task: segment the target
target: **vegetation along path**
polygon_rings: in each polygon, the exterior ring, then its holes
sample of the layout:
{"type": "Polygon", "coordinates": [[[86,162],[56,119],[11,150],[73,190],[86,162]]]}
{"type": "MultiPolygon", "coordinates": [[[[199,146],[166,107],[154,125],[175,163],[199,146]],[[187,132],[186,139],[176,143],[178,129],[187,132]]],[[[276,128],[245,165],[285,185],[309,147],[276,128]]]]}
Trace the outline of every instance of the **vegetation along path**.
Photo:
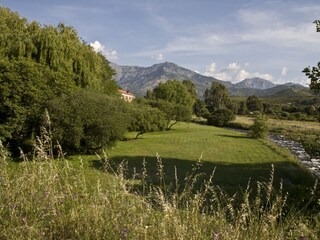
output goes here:
{"type": "MultiPolygon", "coordinates": [[[[165,172],[165,179],[169,182],[174,182],[175,178],[175,166],[177,170],[177,175],[179,179],[184,179],[186,173],[191,172],[193,167],[199,159],[201,162],[201,172],[208,176],[215,170],[214,182],[225,190],[230,192],[234,192],[246,186],[249,180],[252,182],[259,181],[267,181],[271,170],[271,165],[275,166],[275,177],[276,181],[283,179],[285,187],[290,188],[294,188],[313,184],[313,181],[309,174],[287,150],[278,148],[278,147],[267,142],[249,138],[247,134],[226,129],[190,123],[180,123],[174,127],[173,131],[157,132],[144,134],[140,139],[120,142],[114,147],[108,151],[108,155],[113,162],[119,163],[124,160],[128,162],[128,169],[141,171],[144,158],[147,165],[147,169],[151,175],[157,175],[157,153],[161,156],[165,172]]],[[[127,139],[134,138],[134,134],[127,139]]]]}

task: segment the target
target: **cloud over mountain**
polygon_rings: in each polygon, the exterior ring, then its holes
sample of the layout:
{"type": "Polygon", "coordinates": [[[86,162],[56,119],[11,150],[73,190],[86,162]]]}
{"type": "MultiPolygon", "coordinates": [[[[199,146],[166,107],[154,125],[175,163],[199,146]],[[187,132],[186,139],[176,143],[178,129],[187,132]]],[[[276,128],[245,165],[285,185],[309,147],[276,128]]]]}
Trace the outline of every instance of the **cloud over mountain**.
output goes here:
{"type": "Polygon", "coordinates": [[[244,79],[249,78],[258,77],[263,78],[267,80],[273,80],[273,76],[270,74],[262,74],[258,72],[252,73],[245,69],[249,64],[245,64],[244,66],[238,63],[234,62],[223,68],[219,69],[218,70],[216,63],[213,63],[206,67],[206,70],[204,74],[205,76],[209,76],[217,78],[225,81],[238,82],[244,79]]]}
{"type": "Polygon", "coordinates": [[[98,41],[97,40],[93,42],[95,43],[90,43],[90,46],[95,50],[93,51],[100,52],[109,60],[113,60],[118,59],[118,52],[116,50],[112,50],[108,49],[98,41]]]}

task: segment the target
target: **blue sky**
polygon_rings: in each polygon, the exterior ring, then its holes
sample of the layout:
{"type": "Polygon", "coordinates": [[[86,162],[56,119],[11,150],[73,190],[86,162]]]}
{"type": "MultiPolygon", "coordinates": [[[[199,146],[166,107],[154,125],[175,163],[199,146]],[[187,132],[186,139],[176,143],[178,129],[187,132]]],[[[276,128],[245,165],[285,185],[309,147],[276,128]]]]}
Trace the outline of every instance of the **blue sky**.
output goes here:
{"type": "Polygon", "coordinates": [[[73,26],[78,32],[80,37],[86,42],[102,52],[110,61],[123,65],[151,66],[153,64],[168,61],[209,76],[213,76],[219,79],[237,82],[245,78],[258,76],[272,81],[276,83],[282,83],[291,81],[306,84],[308,80],[301,71],[306,66],[312,66],[320,62],[320,33],[316,33],[316,25],[311,22],[320,18],[320,0],[182,0],[69,0],[62,1],[36,0],[0,0],[0,5],[7,7],[30,20],[34,20],[43,24],[56,25],[60,22],[73,26]]]}

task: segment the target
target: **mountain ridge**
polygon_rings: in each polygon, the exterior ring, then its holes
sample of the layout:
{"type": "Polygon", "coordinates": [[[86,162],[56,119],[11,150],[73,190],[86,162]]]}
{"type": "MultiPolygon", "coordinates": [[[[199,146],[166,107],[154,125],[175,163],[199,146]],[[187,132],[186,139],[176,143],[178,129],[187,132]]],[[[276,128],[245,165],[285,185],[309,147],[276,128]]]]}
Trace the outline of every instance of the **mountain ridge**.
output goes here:
{"type": "Polygon", "coordinates": [[[186,68],[184,68],[174,63],[168,62],[154,64],[150,67],[128,66],[122,66],[114,63],[110,63],[110,66],[115,70],[116,74],[114,78],[122,88],[129,90],[139,96],[143,96],[149,90],[151,90],[161,82],[165,82],[168,80],[174,79],[179,81],[190,80],[195,84],[199,98],[202,98],[206,89],[210,87],[212,82],[219,82],[227,87],[231,96],[243,96],[256,95],[260,97],[270,96],[284,90],[294,88],[298,96],[300,90],[305,91],[308,89],[301,85],[293,83],[281,84],[276,84],[264,79],[256,77],[245,79],[237,83],[233,83],[229,81],[224,81],[208,76],[202,75],[186,68]]]}

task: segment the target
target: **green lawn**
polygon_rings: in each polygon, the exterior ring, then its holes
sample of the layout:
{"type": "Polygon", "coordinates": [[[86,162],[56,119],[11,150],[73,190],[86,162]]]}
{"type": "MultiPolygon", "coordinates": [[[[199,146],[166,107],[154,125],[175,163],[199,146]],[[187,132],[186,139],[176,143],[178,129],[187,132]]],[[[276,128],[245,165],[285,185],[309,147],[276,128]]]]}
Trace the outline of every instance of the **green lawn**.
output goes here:
{"type": "Polygon", "coordinates": [[[192,168],[200,158],[202,165],[199,171],[205,173],[208,177],[215,168],[214,182],[225,190],[233,192],[246,185],[251,178],[251,182],[260,181],[267,181],[269,177],[272,163],[275,168],[275,176],[276,182],[283,178],[284,185],[289,189],[299,189],[305,185],[312,185],[313,181],[308,173],[291,157],[289,153],[265,142],[250,138],[246,134],[225,129],[190,123],[179,123],[170,131],[143,134],[140,139],[136,140],[131,139],[134,135],[128,136],[129,140],[120,142],[114,147],[107,152],[110,159],[117,164],[123,161],[127,161],[128,165],[129,173],[134,171],[141,172],[143,160],[146,160],[149,176],[155,179],[157,172],[157,160],[156,155],[159,154],[164,165],[165,174],[165,178],[168,184],[175,181],[175,166],[179,180],[183,180],[187,173],[192,172],[192,168]]]}

